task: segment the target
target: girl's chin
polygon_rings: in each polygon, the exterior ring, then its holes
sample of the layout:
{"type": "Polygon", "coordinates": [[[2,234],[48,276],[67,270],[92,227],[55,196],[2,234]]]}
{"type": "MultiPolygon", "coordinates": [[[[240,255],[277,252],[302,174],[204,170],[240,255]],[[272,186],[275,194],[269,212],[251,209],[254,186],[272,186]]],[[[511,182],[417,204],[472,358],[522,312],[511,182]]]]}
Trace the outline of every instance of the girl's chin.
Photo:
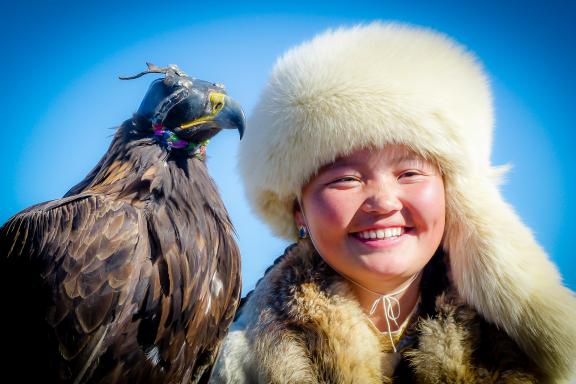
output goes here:
{"type": "Polygon", "coordinates": [[[366,272],[370,277],[371,280],[375,282],[390,282],[399,280],[401,281],[413,275],[415,273],[410,269],[404,268],[400,266],[387,265],[385,266],[369,266],[366,268],[366,272]]]}
{"type": "Polygon", "coordinates": [[[419,270],[418,266],[419,266],[418,260],[408,260],[404,253],[401,255],[391,253],[385,254],[376,254],[373,253],[361,256],[361,269],[374,281],[391,281],[410,277],[419,270]]]}
{"type": "Polygon", "coordinates": [[[385,294],[393,293],[399,289],[413,276],[418,272],[416,271],[398,270],[388,270],[384,271],[380,270],[377,271],[373,270],[365,270],[364,273],[360,273],[355,276],[354,280],[360,287],[376,293],[385,294]]]}

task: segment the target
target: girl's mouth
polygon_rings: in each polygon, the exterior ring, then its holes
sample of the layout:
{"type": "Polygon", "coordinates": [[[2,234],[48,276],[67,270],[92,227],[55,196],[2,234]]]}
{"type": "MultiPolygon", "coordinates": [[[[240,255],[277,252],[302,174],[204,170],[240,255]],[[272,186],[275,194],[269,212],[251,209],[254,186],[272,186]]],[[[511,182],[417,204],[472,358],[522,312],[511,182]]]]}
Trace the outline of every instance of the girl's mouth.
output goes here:
{"type": "Polygon", "coordinates": [[[413,228],[405,227],[389,227],[384,229],[376,229],[357,232],[352,235],[356,235],[355,236],[365,240],[381,240],[399,237],[405,233],[411,231],[413,228]]]}
{"type": "Polygon", "coordinates": [[[389,227],[387,228],[373,229],[362,231],[352,233],[351,235],[364,244],[377,246],[383,244],[391,244],[402,238],[404,234],[409,234],[414,232],[414,227],[389,227]]]}

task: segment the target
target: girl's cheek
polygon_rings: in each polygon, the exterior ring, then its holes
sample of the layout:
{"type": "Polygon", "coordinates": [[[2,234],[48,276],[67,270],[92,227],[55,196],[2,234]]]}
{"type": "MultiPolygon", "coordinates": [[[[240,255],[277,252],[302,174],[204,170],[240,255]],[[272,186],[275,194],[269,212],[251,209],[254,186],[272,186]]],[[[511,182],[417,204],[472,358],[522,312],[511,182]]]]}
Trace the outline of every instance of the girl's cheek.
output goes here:
{"type": "Polygon", "coordinates": [[[436,204],[441,201],[444,201],[444,188],[442,180],[437,177],[435,177],[424,183],[419,183],[412,186],[414,188],[410,188],[408,193],[411,199],[420,203],[425,204],[429,203],[436,204]]]}
{"type": "Polygon", "coordinates": [[[355,197],[347,191],[331,190],[319,194],[316,198],[312,199],[314,214],[329,225],[335,223],[341,223],[347,221],[347,218],[355,213],[354,204],[355,206],[355,197]]]}
{"type": "Polygon", "coordinates": [[[433,182],[419,185],[418,187],[411,190],[407,197],[410,202],[410,205],[416,209],[421,217],[428,217],[428,218],[435,221],[444,217],[445,211],[445,197],[443,185],[441,181],[436,180],[433,182]]]}

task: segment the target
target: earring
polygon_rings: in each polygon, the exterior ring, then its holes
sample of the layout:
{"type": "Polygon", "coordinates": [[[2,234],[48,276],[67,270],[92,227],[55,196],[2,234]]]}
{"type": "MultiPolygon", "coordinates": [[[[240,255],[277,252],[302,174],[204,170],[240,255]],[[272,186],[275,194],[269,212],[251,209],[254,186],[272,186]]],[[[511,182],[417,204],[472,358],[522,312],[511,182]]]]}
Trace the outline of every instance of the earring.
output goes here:
{"type": "Polygon", "coordinates": [[[301,224],[298,228],[298,235],[300,239],[304,239],[308,237],[308,232],[306,227],[302,225],[301,224]]]}

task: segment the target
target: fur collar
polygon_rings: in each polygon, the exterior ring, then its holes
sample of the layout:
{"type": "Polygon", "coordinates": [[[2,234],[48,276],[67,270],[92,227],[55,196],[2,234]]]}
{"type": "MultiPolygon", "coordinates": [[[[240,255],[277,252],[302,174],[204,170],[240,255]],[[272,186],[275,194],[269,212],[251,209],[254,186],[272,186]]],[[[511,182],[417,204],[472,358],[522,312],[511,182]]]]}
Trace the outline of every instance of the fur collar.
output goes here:
{"type": "Polygon", "coordinates": [[[439,252],[425,269],[422,281],[422,298],[417,320],[410,331],[416,335],[401,352],[402,359],[393,377],[384,377],[381,368],[381,348],[373,327],[370,327],[362,310],[353,298],[349,285],[318,256],[307,241],[301,241],[286,250],[285,254],[276,261],[246,300],[227,338],[216,367],[212,382],[323,383],[347,383],[416,382],[420,383],[555,382],[554,376],[538,372],[533,362],[538,356],[527,357],[507,334],[487,322],[459,298],[449,282],[443,253],[439,252]]]}

